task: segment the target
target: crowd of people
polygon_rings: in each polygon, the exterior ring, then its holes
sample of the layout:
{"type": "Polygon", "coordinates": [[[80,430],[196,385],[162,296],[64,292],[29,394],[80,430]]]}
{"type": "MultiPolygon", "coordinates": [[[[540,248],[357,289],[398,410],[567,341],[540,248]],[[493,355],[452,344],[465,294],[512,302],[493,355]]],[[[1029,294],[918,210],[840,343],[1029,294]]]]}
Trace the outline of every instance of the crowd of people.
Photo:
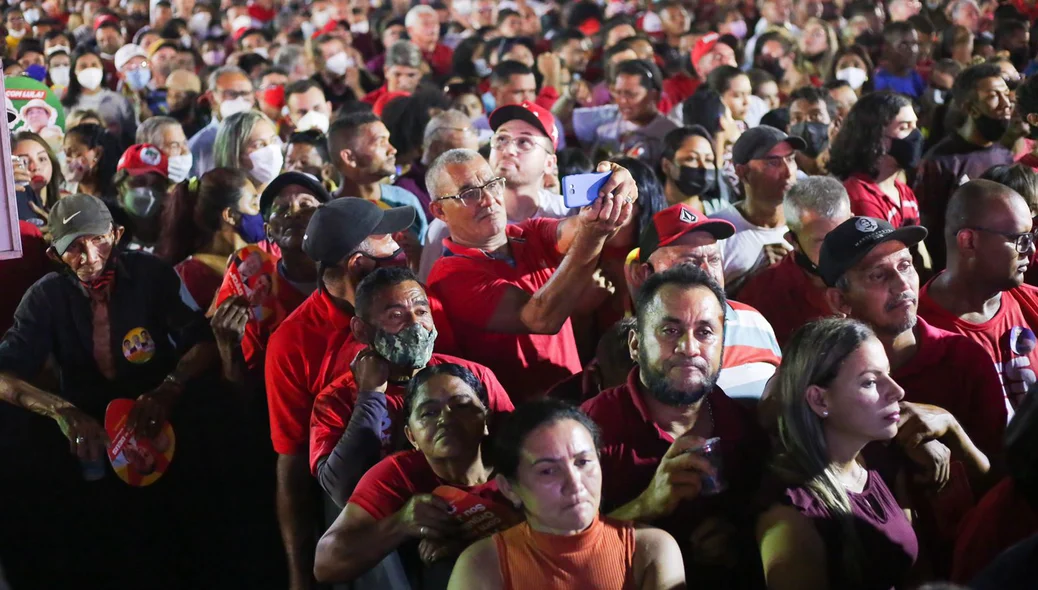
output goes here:
{"type": "Polygon", "coordinates": [[[1034,0],[308,0],[9,0],[2,14],[13,211],[17,211],[21,256],[0,263],[0,589],[104,588],[605,589],[1028,589],[1038,574],[1038,226],[1038,3],[1034,0]],[[574,207],[566,177],[605,173],[590,205],[574,207]],[[111,416],[117,400],[131,400],[125,447],[111,416]]]}

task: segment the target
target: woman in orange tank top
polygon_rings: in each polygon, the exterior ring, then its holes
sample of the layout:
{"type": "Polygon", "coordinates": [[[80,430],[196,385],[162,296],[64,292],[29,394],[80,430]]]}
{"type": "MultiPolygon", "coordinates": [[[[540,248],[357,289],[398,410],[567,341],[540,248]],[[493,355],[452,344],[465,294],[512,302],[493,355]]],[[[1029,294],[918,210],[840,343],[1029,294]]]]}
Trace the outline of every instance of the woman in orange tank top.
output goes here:
{"type": "Polygon", "coordinates": [[[569,589],[607,590],[636,589],[685,589],[684,566],[677,542],[662,530],[599,516],[602,477],[598,451],[598,428],[581,410],[558,400],[546,399],[521,405],[500,429],[495,446],[496,481],[502,493],[525,512],[528,521],[469,546],[457,561],[450,580],[449,590],[487,590],[533,588],[540,590],[569,589]]]}

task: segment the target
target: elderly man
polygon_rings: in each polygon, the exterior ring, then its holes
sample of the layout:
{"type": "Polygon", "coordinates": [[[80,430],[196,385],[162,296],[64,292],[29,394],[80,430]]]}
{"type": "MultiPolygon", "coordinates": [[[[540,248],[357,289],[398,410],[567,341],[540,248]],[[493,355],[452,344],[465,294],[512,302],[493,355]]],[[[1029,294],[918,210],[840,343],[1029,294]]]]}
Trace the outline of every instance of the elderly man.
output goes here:
{"type": "Polygon", "coordinates": [[[934,326],[964,335],[984,348],[1000,375],[1010,416],[1036,381],[1038,349],[1034,330],[1038,329],[1038,289],[1024,283],[1024,275],[1035,253],[1035,237],[1031,214],[1024,199],[1009,187],[985,180],[974,180],[960,187],[951,198],[946,217],[945,234],[948,268],[927,284],[920,295],[919,314],[934,326]]]}
{"type": "Polygon", "coordinates": [[[789,247],[784,238],[788,230],[783,212],[783,196],[796,182],[797,167],[795,157],[797,150],[805,150],[806,144],[801,138],[790,136],[775,128],[762,125],[742,134],[732,149],[732,157],[736,172],[742,182],[745,199],[715,213],[710,217],[727,220],[735,226],[736,234],[722,245],[726,290],[734,295],[751,275],[776,263],[788,253],[789,247]]]}
{"type": "MultiPolygon", "coordinates": [[[[636,256],[634,252],[625,269],[625,276],[632,298],[653,273],[663,272],[683,264],[695,266],[703,270],[723,289],[724,285],[720,242],[733,236],[734,228],[728,221],[709,219],[685,204],[677,204],[657,213],[650,224],[642,231],[636,256]]],[[[766,384],[779,364],[781,352],[773,331],[767,320],[753,307],[728,299],[725,304],[726,328],[724,339],[725,352],[718,384],[730,397],[754,401],[762,396],[766,384]]]]}
{"type": "Polygon", "coordinates": [[[919,281],[909,249],[925,237],[926,229],[920,226],[908,226],[895,230],[887,221],[864,217],[851,217],[827,234],[821,247],[818,270],[827,287],[826,298],[834,312],[863,321],[871,326],[885,349],[891,366],[891,375],[905,390],[905,402],[928,404],[945,409],[960,422],[968,437],[988,456],[996,457],[1001,450],[1007,415],[1002,389],[990,359],[982,347],[964,337],[932,326],[917,316],[919,281]]]}
{"type": "Polygon", "coordinates": [[[851,216],[848,194],[840,182],[830,177],[809,177],[798,182],[785,195],[783,207],[788,229],[786,240],[793,246],[793,251],[776,264],[751,277],[738,295],[741,301],[758,309],[774,328],[778,342],[783,345],[796,329],[810,321],[831,315],[832,311],[825,297],[826,286],[819,275],[817,267],[820,249],[826,235],[851,216]]]}
{"type": "Polygon", "coordinates": [[[169,180],[174,183],[179,183],[188,177],[194,159],[188,147],[188,141],[181,125],[176,119],[164,116],[154,116],[147,120],[138,127],[136,134],[136,143],[154,145],[167,157],[169,180]]]}
{"type": "Polygon", "coordinates": [[[531,219],[516,225],[507,224],[504,181],[478,153],[467,150],[451,150],[435,160],[427,175],[427,186],[433,198],[431,210],[450,229],[450,237],[442,241],[447,254],[433,265],[427,284],[443,303],[464,357],[492,368],[515,401],[521,401],[543,394],[551,385],[582,370],[569,318],[581,302],[578,294],[591,284],[605,240],[629,220],[638,189],[628,171],[614,163],[600,163],[598,170],[613,172],[593,204],[567,220],[531,219]]]}
{"type": "Polygon", "coordinates": [[[616,518],[661,526],[679,540],[688,577],[699,580],[704,587],[757,587],[743,584],[761,575],[751,567],[739,567],[738,563],[757,561],[752,528],[742,513],[757,489],[769,442],[751,412],[733,400],[717,385],[726,349],[726,300],[722,288],[702,269],[685,264],[651,275],[639,291],[636,308],[637,326],[629,339],[630,354],[637,363],[624,385],[604,391],[581,406],[602,429],[601,462],[603,481],[603,511],[616,518]],[[715,495],[703,495],[704,476],[710,469],[710,462],[692,450],[711,438],[719,438],[726,488],[715,495]]]}
{"type": "Polygon", "coordinates": [[[435,76],[445,76],[451,73],[452,66],[453,50],[445,45],[439,43],[440,31],[440,21],[435,9],[427,5],[419,5],[410,9],[405,18],[405,26],[410,42],[417,46],[435,76]]]}
{"type": "Polygon", "coordinates": [[[401,92],[408,93],[414,93],[422,76],[423,59],[420,50],[411,42],[402,40],[394,44],[387,49],[385,55],[385,63],[383,67],[384,84],[363,97],[361,101],[373,106],[388,94],[401,92]]]}
{"type": "Polygon", "coordinates": [[[215,167],[213,149],[220,122],[233,114],[250,110],[255,107],[255,93],[252,83],[245,72],[234,66],[224,66],[213,71],[208,78],[208,97],[212,106],[213,117],[210,123],[190,138],[188,145],[193,157],[192,176],[200,176],[215,167]]]}

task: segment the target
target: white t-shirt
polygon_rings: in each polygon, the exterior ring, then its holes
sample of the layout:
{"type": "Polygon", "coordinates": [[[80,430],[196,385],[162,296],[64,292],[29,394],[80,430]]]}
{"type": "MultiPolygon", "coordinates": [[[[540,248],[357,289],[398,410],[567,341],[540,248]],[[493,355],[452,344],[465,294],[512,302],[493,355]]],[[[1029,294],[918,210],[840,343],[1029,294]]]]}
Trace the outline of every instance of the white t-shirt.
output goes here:
{"type": "MultiPolygon", "coordinates": [[[[419,279],[424,282],[427,278],[433,265],[443,254],[442,240],[450,236],[449,227],[441,220],[437,218],[432,220],[427,229],[419,269],[419,279]]],[[[541,188],[539,192],[539,209],[529,218],[563,218],[569,216],[573,210],[565,207],[563,196],[541,188]]],[[[514,220],[508,219],[509,224],[518,223],[525,220],[514,220]]]]}
{"type": "Polygon", "coordinates": [[[720,242],[723,264],[723,270],[726,287],[733,287],[746,275],[761,269],[768,262],[763,249],[765,245],[774,244],[780,245],[787,251],[793,249],[783,237],[788,230],[786,224],[773,228],[765,228],[750,224],[742,215],[736,207],[741,201],[708,216],[732,222],[737,232],[731,237],[720,242]]]}

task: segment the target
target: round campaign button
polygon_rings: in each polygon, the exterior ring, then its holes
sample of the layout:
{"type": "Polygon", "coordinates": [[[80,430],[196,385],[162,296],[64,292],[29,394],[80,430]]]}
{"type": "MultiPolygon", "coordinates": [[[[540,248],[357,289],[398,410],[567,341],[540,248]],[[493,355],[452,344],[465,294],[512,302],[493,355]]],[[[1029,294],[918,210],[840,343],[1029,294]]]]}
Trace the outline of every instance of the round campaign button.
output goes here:
{"type": "Polygon", "coordinates": [[[1038,341],[1033,331],[1027,327],[1015,326],[1009,330],[1009,345],[1013,353],[1021,356],[1025,356],[1031,353],[1035,348],[1038,341]]]}
{"type": "Polygon", "coordinates": [[[154,356],[155,350],[155,344],[148,331],[142,327],[131,329],[124,337],[122,343],[122,351],[125,358],[132,363],[137,364],[142,364],[148,362],[154,356]]]}

